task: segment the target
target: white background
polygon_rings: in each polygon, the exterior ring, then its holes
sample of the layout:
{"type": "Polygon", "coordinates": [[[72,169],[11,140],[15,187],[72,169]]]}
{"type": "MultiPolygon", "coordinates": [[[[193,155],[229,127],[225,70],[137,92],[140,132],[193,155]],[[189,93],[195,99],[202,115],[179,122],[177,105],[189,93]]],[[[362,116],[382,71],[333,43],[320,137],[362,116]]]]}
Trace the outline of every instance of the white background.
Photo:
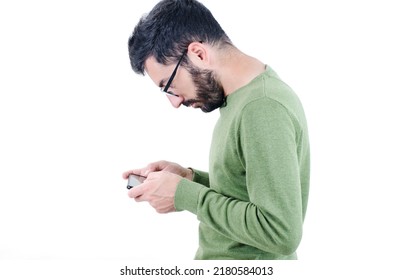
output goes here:
{"type": "MultiPolygon", "coordinates": [[[[207,114],[188,108],[174,109],[151,81],[132,72],[128,57],[127,40],[139,18],[153,7],[156,1],[48,1],[0,1],[0,262],[34,260],[192,260],[197,246],[197,219],[187,212],[159,215],[146,204],[138,204],[129,199],[121,175],[124,170],[141,167],[152,161],[163,159],[206,170],[212,130],[219,112],[207,114]]],[[[299,259],[310,267],[336,265],[345,272],[344,264],[353,263],[347,273],[363,275],[364,261],[368,264],[367,273],[382,272],[392,249],[391,199],[393,154],[392,119],[392,22],[390,1],[255,1],[221,1],[203,0],[204,4],[210,9],[235,44],[242,50],[268,64],[297,92],[302,101],[308,118],[312,153],[312,172],[311,189],[303,239],[298,251],[299,259]]]]}

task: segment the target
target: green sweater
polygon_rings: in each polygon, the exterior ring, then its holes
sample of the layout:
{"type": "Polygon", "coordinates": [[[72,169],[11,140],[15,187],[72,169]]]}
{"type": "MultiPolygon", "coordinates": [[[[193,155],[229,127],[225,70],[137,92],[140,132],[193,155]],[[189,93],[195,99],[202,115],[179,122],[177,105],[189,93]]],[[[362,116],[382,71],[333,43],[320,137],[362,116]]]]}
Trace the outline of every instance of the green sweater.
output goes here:
{"type": "Polygon", "coordinates": [[[187,210],[195,214],[200,222],[199,231],[199,248],[194,258],[199,259],[297,259],[296,251],[302,236],[302,227],[308,200],[310,169],[310,161],[309,144],[306,119],[301,103],[293,91],[277,75],[271,68],[267,66],[267,70],[249,83],[228,96],[226,106],[220,109],[220,116],[214,131],[210,151],[209,174],[195,169],[193,181],[182,179],[179,184],[175,196],[175,206],[177,210],[187,210]]]}

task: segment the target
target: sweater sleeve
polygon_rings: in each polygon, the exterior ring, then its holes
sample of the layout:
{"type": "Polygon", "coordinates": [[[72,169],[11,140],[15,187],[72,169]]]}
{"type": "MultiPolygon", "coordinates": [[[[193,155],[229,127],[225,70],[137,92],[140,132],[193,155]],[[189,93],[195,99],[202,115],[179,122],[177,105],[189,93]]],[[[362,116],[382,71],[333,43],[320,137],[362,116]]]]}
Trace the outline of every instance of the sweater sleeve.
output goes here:
{"type": "Polygon", "coordinates": [[[245,170],[247,189],[249,201],[243,201],[223,195],[214,191],[214,189],[201,186],[192,188],[192,182],[181,181],[176,195],[178,201],[183,201],[178,207],[195,213],[200,221],[232,240],[258,248],[264,251],[284,255],[293,254],[299,244],[302,233],[302,214],[301,191],[296,139],[298,127],[296,120],[281,104],[268,98],[264,98],[247,105],[242,114],[238,124],[238,136],[239,158],[245,170]]]}
{"type": "Polygon", "coordinates": [[[193,176],[192,181],[188,180],[184,178],[179,182],[175,196],[175,208],[179,211],[183,210],[187,210],[191,212],[196,213],[197,204],[198,200],[199,193],[201,189],[209,187],[209,173],[192,168],[191,168],[193,172],[193,176]]]}

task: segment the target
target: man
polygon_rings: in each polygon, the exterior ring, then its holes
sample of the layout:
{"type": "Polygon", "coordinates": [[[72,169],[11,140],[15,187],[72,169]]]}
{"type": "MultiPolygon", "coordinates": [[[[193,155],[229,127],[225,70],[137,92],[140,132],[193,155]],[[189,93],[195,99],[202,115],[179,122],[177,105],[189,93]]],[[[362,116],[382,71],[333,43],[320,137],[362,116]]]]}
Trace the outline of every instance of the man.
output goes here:
{"type": "Polygon", "coordinates": [[[309,145],[306,119],[300,102],[295,94],[277,75],[271,68],[258,60],[243,53],[235,47],[207,8],[195,0],[163,0],[157,4],[149,14],[141,19],[129,40],[129,54],[133,70],[140,74],[147,73],[157,86],[165,93],[174,107],[189,106],[208,112],[220,108],[220,117],[216,125],[212,140],[208,173],[165,161],[151,163],[147,167],[128,171],[122,175],[125,180],[131,173],[148,176],[144,183],[130,190],[128,194],[138,202],[147,201],[160,213],[185,210],[195,214],[200,222],[199,235],[199,246],[195,259],[297,259],[296,251],[302,236],[302,227],[307,205],[309,186],[309,145]]]}

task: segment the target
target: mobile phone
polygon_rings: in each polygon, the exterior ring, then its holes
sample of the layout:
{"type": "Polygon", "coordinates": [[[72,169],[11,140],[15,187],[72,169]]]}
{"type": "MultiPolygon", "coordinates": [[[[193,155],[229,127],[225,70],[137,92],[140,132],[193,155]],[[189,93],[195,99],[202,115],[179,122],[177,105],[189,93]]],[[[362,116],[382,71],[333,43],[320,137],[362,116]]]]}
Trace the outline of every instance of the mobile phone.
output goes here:
{"type": "Polygon", "coordinates": [[[134,174],[130,174],[128,178],[127,189],[130,189],[138,185],[143,183],[143,182],[146,178],[146,177],[134,174]]]}

